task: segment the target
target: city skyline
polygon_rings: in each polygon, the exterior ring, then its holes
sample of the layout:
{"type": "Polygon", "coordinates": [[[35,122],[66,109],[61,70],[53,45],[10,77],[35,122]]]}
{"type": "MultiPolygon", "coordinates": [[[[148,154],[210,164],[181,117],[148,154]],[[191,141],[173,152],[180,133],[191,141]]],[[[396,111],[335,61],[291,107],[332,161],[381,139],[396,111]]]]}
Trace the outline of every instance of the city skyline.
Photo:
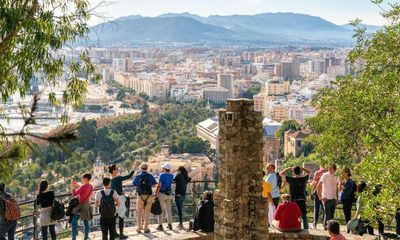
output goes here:
{"type": "MultiPolygon", "coordinates": [[[[132,0],[120,0],[115,2],[111,2],[105,6],[98,9],[98,11],[111,18],[117,18],[130,15],[139,15],[153,17],[168,13],[178,13],[187,12],[201,16],[218,15],[251,15],[259,13],[272,12],[289,12],[306,14],[320,17],[339,25],[345,24],[356,18],[363,20],[363,23],[373,25],[381,25],[385,24],[384,18],[380,15],[381,9],[369,0],[355,0],[351,1],[339,0],[331,1],[323,0],[319,1],[305,0],[283,0],[279,1],[259,0],[220,0],[216,1],[208,0],[167,0],[169,1],[161,0],[144,1],[132,0]]],[[[97,24],[99,19],[91,19],[91,25],[97,24]]],[[[91,0],[92,4],[95,5],[101,0],[91,0]]],[[[382,7],[387,8],[388,1],[385,1],[382,7]]],[[[400,0],[392,0],[391,3],[400,3],[400,0]]]]}

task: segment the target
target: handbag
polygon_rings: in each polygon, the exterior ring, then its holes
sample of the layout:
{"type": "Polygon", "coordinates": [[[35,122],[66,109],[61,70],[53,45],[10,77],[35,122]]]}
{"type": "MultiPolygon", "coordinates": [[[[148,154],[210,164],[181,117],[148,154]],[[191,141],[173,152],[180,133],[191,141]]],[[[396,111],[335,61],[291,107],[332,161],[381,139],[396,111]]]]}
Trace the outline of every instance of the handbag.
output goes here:
{"type": "Polygon", "coordinates": [[[151,213],[154,215],[160,215],[162,214],[162,210],[161,205],[158,198],[155,198],[152,204],[151,209],[151,213]]]}

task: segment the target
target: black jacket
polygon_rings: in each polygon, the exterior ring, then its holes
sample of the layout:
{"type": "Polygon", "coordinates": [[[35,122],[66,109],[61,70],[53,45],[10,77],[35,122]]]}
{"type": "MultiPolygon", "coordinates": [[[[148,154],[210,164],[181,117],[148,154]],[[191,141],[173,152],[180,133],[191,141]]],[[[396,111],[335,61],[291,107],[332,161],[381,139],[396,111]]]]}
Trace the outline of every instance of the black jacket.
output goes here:
{"type": "Polygon", "coordinates": [[[194,231],[201,230],[204,232],[213,232],[214,230],[214,204],[212,200],[204,200],[206,201],[201,201],[197,208],[197,209],[194,222],[194,228],[192,229],[196,230],[194,231]]]}

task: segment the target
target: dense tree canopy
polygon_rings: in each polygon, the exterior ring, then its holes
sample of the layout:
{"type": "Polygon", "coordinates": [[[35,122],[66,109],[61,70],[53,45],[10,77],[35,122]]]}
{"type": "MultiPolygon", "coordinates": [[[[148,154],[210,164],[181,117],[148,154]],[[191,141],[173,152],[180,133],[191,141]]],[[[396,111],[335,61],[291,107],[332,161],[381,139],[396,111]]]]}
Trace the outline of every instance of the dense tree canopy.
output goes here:
{"type": "Polygon", "coordinates": [[[315,154],[324,162],[334,162],[355,167],[358,180],[367,182],[370,187],[366,194],[367,205],[364,211],[371,220],[380,217],[390,217],[400,205],[399,197],[400,185],[400,93],[400,5],[394,4],[390,10],[382,13],[389,23],[375,33],[367,34],[365,28],[359,25],[359,21],[355,21],[357,45],[349,56],[350,62],[356,71],[356,75],[337,80],[332,88],[324,90],[314,99],[314,103],[319,109],[318,115],[308,121],[309,126],[316,132],[310,139],[315,145],[315,154]],[[378,185],[382,186],[380,194],[373,194],[373,189],[378,185]]]}

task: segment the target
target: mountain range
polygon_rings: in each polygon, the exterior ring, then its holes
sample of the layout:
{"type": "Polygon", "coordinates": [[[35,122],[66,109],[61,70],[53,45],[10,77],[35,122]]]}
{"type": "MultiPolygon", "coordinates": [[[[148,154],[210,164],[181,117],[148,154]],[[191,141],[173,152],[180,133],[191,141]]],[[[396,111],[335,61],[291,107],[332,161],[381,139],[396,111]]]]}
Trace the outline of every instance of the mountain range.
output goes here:
{"type": "MultiPolygon", "coordinates": [[[[137,15],[122,17],[115,20],[92,27],[89,38],[92,43],[104,46],[125,46],[140,43],[205,43],[224,44],[228,43],[237,44],[247,44],[254,45],[258,44],[281,45],[288,44],[347,45],[351,45],[354,41],[352,38],[353,33],[352,26],[348,25],[338,25],[318,17],[304,14],[290,13],[266,13],[251,15],[233,15],[227,16],[213,15],[204,17],[188,13],[169,13],[154,17],[144,17],[137,15]]],[[[374,32],[379,29],[379,26],[374,26],[364,25],[368,31],[374,32]]]]}

